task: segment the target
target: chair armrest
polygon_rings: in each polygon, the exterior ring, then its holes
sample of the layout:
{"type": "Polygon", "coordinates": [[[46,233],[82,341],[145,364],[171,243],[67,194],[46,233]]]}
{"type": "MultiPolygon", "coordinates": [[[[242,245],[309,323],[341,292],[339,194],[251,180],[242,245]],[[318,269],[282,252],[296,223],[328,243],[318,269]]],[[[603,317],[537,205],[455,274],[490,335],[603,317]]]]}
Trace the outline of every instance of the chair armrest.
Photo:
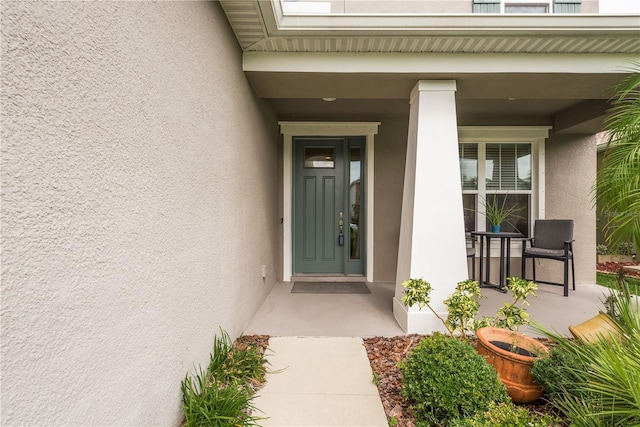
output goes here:
{"type": "Polygon", "coordinates": [[[532,237],[523,237],[522,240],[523,246],[523,250],[525,249],[527,245],[526,244],[528,240],[529,242],[531,247],[532,246],[533,248],[533,244],[534,238],[532,237]]]}
{"type": "Polygon", "coordinates": [[[573,242],[576,240],[568,240],[564,242],[564,248],[565,256],[568,256],[570,251],[571,253],[573,250],[573,242]]]}

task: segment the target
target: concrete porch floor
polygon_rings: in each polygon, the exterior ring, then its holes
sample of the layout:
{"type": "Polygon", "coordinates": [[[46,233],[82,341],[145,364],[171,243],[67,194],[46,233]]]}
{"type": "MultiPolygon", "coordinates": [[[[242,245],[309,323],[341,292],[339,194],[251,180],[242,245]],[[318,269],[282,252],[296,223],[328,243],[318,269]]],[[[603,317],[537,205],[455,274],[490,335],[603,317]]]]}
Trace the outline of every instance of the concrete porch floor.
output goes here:
{"type": "MultiPolygon", "coordinates": [[[[372,294],[291,294],[292,282],[281,282],[276,284],[261,306],[244,332],[245,335],[262,334],[273,336],[315,336],[354,337],[395,336],[404,334],[393,316],[392,305],[395,284],[391,283],[367,283],[372,294]]],[[[569,297],[562,297],[562,287],[541,284],[536,297],[530,299],[528,310],[532,320],[563,335],[569,335],[568,326],[578,324],[596,315],[603,307],[602,302],[608,294],[607,289],[594,284],[576,284],[576,291],[570,290],[569,297]]],[[[480,315],[494,315],[498,307],[509,299],[509,295],[485,287],[482,291],[484,297],[481,301],[480,315]]],[[[526,326],[520,331],[532,336],[539,334],[526,326]]]]}

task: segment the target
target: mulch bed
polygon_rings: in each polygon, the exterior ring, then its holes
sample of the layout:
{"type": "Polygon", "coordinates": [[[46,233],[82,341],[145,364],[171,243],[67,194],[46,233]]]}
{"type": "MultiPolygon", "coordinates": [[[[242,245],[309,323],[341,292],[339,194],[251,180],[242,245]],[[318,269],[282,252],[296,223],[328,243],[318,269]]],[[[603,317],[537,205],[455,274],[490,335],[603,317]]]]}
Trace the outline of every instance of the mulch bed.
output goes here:
{"type": "Polygon", "coordinates": [[[256,346],[262,356],[264,354],[268,346],[269,340],[269,335],[251,335],[243,336],[245,335],[238,337],[235,343],[238,344],[243,344],[249,346],[256,346]]]}
{"type": "MultiPolygon", "coordinates": [[[[414,349],[425,335],[410,335],[391,337],[377,337],[363,340],[377,385],[382,403],[388,420],[395,418],[398,427],[415,427],[415,420],[410,411],[408,402],[401,396],[402,380],[402,374],[397,364],[406,357],[409,352],[414,349]]],[[[553,412],[551,407],[547,401],[542,398],[535,402],[521,405],[533,412],[540,414],[548,414],[553,412]]],[[[546,344],[550,343],[545,339],[541,339],[546,344]]],[[[476,343],[473,339],[470,344],[475,345],[476,343]]]]}
{"type": "Polygon", "coordinates": [[[365,339],[364,343],[374,376],[377,380],[377,385],[382,403],[388,420],[395,418],[398,422],[397,427],[415,427],[415,421],[410,411],[408,402],[401,396],[402,376],[398,363],[404,359],[410,351],[414,349],[424,336],[414,334],[389,338],[378,337],[365,339]]]}
{"type": "MultiPolygon", "coordinates": [[[[622,268],[628,266],[640,266],[640,262],[607,262],[605,263],[600,263],[596,265],[596,270],[600,272],[611,273],[617,273],[622,268]]],[[[625,275],[633,277],[640,278],[640,271],[634,270],[625,269],[625,275]]]]}

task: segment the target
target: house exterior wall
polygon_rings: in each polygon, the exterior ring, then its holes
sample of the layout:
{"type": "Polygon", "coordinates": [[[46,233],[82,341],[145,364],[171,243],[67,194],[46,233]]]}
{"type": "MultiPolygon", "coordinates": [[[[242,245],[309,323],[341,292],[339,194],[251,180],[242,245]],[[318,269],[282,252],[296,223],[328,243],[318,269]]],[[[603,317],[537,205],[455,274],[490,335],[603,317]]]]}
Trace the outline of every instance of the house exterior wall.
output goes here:
{"type": "MultiPolygon", "coordinates": [[[[310,0],[330,4],[331,13],[435,13],[445,13],[449,14],[464,13],[473,13],[473,0],[378,0],[372,1],[350,0],[310,0]]],[[[599,5],[598,7],[599,0],[582,0],[580,8],[580,13],[598,13],[599,5]]]]}
{"type": "MultiPolygon", "coordinates": [[[[546,218],[569,219],[574,219],[574,241],[576,283],[595,283],[596,243],[596,214],[592,202],[590,190],[595,180],[597,159],[595,135],[551,135],[546,145],[546,218]]],[[[540,260],[540,267],[537,271],[539,278],[550,280],[562,279],[562,263],[551,261],[540,260]]]]}
{"type": "Polygon", "coordinates": [[[408,117],[383,117],[375,141],[375,207],[374,278],[376,282],[395,282],[397,266],[404,177],[404,170],[406,158],[408,123],[408,117]]]}
{"type": "Polygon", "coordinates": [[[217,2],[39,2],[7,1],[2,4],[2,298],[1,365],[2,425],[178,425],[182,420],[180,382],[195,365],[206,365],[219,326],[235,337],[243,330],[275,281],[278,264],[278,166],[277,121],[272,111],[253,95],[241,70],[241,51],[217,2]],[[261,265],[267,265],[267,279],[261,278],[261,265]]]}

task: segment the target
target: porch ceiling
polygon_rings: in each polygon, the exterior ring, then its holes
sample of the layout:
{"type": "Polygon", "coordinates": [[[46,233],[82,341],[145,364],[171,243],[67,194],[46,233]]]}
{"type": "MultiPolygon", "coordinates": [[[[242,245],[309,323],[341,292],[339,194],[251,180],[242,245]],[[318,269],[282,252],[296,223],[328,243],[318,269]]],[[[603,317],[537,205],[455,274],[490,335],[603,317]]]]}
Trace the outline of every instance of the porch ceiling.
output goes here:
{"type": "Polygon", "coordinates": [[[280,120],[375,120],[382,116],[394,115],[407,117],[410,91],[418,80],[456,80],[457,86],[456,98],[460,125],[552,125],[556,132],[594,133],[600,130],[608,99],[621,76],[622,69],[614,67],[597,67],[590,69],[587,63],[576,63],[576,69],[557,67],[547,71],[516,64],[510,69],[509,59],[524,56],[539,58],[545,63],[592,57],[592,64],[598,63],[598,58],[606,58],[607,65],[640,58],[640,28],[638,16],[581,15],[531,16],[485,15],[283,15],[279,1],[261,0],[220,0],[244,53],[244,70],[257,95],[271,103],[280,120]],[[379,64],[387,64],[387,70],[339,65],[303,70],[276,65],[291,60],[313,65],[312,57],[331,65],[337,56],[346,62],[356,56],[380,55],[379,64]],[[494,69],[490,65],[471,70],[460,67],[445,70],[437,66],[454,58],[461,63],[467,59],[491,58],[502,65],[494,69]],[[406,68],[392,69],[398,62],[395,58],[422,58],[417,69],[406,68]],[[337,97],[335,102],[321,101],[323,97],[337,97]],[[425,59],[435,58],[435,66],[425,63],[425,59]]]}

